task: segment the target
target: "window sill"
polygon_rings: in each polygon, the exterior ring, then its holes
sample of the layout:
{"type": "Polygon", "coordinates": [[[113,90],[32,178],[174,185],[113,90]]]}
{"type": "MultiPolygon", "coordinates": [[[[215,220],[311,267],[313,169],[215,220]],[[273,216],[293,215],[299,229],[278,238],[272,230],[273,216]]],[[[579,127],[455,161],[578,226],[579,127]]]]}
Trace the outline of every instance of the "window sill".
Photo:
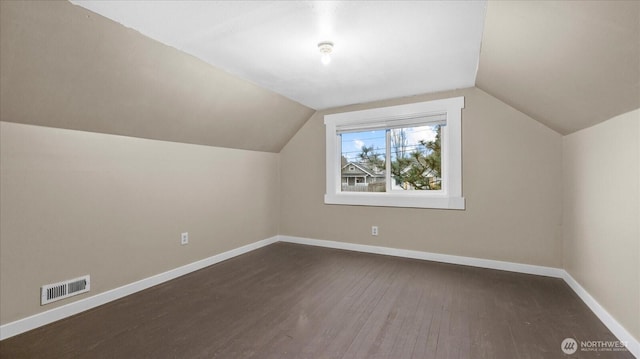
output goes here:
{"type": "Polygon", "coordinates": [[[451,197],[444,195],[415,195],[380,193],[373,194],[369,193],[342,193],[338,194],[325,194],[324,200],[325,204],[343,205],[370,206],[397,207],[443,209],[465,210],[465,201],[464,197],[451,197]]]}

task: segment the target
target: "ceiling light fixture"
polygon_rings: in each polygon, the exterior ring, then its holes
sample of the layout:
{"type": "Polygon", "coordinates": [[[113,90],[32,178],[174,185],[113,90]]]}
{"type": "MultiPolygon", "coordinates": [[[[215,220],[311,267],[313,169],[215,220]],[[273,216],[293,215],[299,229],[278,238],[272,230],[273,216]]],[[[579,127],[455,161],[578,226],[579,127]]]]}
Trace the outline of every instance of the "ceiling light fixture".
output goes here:
{"type": "Polygon", "coordinates": [[[322,55],[321,60],[324,65],[328,65],[331,61],[331,59],[330,55],[332,51],[333,47],[333,43],[331,42],[321,42],[317,45],[319,50],[322,55]]]}

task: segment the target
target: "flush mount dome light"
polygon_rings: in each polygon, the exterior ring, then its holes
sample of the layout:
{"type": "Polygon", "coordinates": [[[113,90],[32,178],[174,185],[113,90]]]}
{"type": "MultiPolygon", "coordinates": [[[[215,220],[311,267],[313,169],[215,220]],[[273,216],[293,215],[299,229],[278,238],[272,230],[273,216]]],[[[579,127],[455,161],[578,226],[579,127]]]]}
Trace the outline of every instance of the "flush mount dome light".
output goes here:
{"type": "Polygon", "coordinates": [[[318,48],[320,52],[322,55],[321,60],[324,65],[328,65],[330,63],[331,59],[330,55],[332,51],[333,47],[333,43],[332,42],[324,41],[326,42],[321,42],[318,44],[318,48]]]}

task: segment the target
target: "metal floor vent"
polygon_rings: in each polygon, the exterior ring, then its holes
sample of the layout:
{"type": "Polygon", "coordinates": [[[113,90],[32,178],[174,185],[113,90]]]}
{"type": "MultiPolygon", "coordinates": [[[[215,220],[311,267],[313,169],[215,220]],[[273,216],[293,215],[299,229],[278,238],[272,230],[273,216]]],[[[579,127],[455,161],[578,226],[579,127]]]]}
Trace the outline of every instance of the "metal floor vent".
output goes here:
{"type": "Polygon", "coordinates": [[[90,290],[90,276],[88,275],[82,277],[57,283],[45,285],[41,287],[41,305],[43,305],[79,294],[87,292],[90,290]]]}

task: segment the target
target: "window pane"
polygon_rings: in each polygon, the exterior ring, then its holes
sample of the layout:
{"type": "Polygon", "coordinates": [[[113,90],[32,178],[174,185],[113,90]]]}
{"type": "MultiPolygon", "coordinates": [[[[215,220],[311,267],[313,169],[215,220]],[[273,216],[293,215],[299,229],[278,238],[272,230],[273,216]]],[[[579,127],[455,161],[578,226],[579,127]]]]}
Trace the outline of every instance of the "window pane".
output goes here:
{"type": "Polygon", "coordinates": [[[441,190],[441,125],[420,126],[390,129],[391,157],[391,190],[441,190]]]}
{"type": "Polygon", "coordinates": [[[345,192],[386,192],[385,169],[386,147],[386,130],[368,130],[368,131],[345,133],[340,135],[341,139],[342,156],[341,163],[341,190],[345,192]]]}

